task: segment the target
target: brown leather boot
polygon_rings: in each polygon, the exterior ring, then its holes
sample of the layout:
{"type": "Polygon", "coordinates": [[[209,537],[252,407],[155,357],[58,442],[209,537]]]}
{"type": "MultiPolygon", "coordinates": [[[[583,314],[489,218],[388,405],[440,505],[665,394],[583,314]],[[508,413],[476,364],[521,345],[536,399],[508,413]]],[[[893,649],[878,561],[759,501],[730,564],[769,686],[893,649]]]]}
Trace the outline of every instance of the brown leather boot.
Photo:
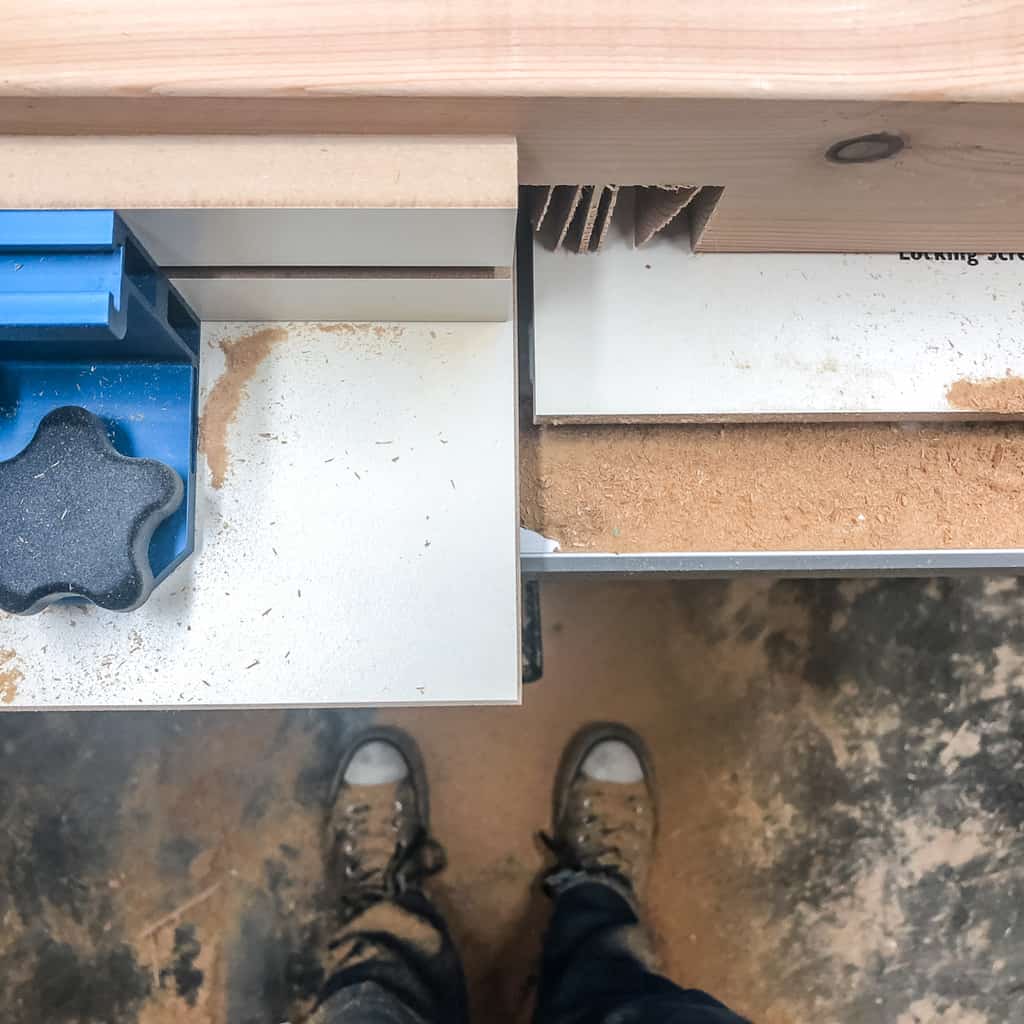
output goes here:
{"type": "Polygon", "coordinates": [[[643,897],[654,850],[656,823],[653,768],[644,742],[631,730],[619,724],[599,723],[586,726],[576,734],[564,752],[555,783],[553,815],[554,839],[548,842],[560,860],[556,872],[567,869],[581,871],[622,883],[637,901],[643,897]]]}
{"type": "Polygon", "coordinates": [[[444,851],[429,835],[429,795],[422,758],[414,740],[400,729],[376,726],[357,735],[339,763],[329,804],[324,837],[327,880],[344,923],[376,903],[393,898],[444,867],[444,851]]]}

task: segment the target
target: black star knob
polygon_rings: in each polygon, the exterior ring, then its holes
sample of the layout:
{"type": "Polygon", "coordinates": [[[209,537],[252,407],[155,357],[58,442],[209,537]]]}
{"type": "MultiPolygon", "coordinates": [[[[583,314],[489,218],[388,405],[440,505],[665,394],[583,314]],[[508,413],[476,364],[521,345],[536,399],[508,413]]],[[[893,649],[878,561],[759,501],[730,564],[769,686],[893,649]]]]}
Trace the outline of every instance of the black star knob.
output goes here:
{"type": "Polygon", "coordinates": [[[177,472],[159,461],[125,457],[110,444],[102,421],[84,408],[69,406],[55,409],[43,418],[31,443],[13,459],[0,463],[0,609],[17,614],[32,614],[58,599],[78,595],[108,610],[129,611],[143,604],[155,585],[147,554],[154,529],[179,507],[185,490],[177,472]]]}

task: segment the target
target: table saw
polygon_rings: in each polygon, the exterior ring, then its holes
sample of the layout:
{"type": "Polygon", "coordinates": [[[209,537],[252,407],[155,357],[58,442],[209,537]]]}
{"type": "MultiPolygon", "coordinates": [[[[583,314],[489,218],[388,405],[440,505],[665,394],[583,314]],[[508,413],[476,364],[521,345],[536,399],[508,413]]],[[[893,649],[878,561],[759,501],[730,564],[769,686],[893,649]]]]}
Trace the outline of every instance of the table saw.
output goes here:
{"type": "Polygon", "coordinates": [[[952,0],[890,17],[873,2],[856,17],[779,4],[740,18],[739,5],[634,4],[629,17],[595,6],[578,26],[548,24],[539,4],[501,5],[501,18],[466,0],[442,14],[422,2],[356,11],[315,3],[298,22],[268,3],[244,15],[225,4],[183,4],[166,20],[114,0],[97,10],[13,19],[0,46],[0,641],[0,708],[514,703],[521,697],[523,583],[577,574],[674,576],[1019,573],[1024,566],[1024,432],[1022,113],[1018,18],[952,0]],[[794,18],[816,45],[786,48],[794,18]]]}

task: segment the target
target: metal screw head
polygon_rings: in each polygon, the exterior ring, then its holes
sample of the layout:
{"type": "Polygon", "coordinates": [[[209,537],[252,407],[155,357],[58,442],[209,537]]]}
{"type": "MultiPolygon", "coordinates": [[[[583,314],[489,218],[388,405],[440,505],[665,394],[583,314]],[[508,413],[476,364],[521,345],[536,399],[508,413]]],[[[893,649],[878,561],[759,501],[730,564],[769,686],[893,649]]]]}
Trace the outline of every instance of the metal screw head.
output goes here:
{"type": "Polygon", "coordinates": [[[825,155],[829,162],[841,164],[856,164],[874,162],[896,156],[905,146],[905,141],[901,136],[885,132],[869,134],[839,141],[829,147],[825,155]]]}

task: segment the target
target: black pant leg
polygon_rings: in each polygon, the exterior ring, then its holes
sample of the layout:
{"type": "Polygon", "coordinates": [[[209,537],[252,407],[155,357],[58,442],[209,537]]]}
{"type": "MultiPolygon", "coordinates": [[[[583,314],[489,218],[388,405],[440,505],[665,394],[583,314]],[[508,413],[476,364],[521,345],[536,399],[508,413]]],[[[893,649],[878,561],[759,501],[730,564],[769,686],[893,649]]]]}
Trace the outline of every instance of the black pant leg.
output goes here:
{"type": "Polygon", "coordinates": [[[462,965],[445,923],[439,912],[421,892],[410,892],[391,902],[375,905],[347,925],[332,946],[336,963],[325,979],[313,1019],[318,1024],[468,1024],[468,1001],[462,965]]]}
{"type": "Polygon", "coordinates": [[[534,1024],[606,1024],[614,1017],[615,1024],[748,1024],[704,991],[683,989],[646,966],[641,948],[643,932],[632,903],[616,885],[579,877],[550,885],[556,894],[552,919],[545,940],[534,1024]]]}

